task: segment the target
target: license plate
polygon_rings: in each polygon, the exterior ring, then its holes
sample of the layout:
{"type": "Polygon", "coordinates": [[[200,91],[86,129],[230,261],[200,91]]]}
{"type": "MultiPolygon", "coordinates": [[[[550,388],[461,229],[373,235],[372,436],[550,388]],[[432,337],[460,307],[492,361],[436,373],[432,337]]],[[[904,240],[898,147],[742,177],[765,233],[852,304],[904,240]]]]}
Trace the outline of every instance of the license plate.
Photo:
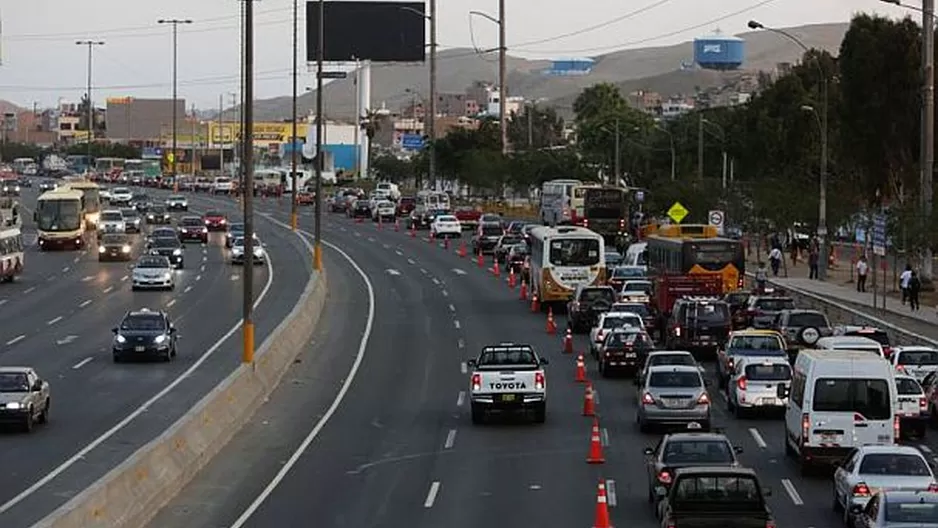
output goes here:
{"type": "Polygon", "coordinates": [[[504,402],[511,402],[515,401],[515,395],[513,394],[505,394],[501,396],[501,400],[504,402]]]}
{"type": "Polygon", "coordinates": [[[837,440],[839,436],[839,435],[832,433],[826,433],[821,435],[822,442],[823,441],[828,441],[828,442],[837,440]]]}
{"type": "Polygon", "coordinates": [[[696,430],[701,429],[701,424],[697,422],[689,422],[687,426],[688,429],[696,430]]]}
{"type": "Polygon", "coordinates": [[[145,347],[143,346],[136,346],[135,349],[136,352],[143,352],[145,351],[145,347]]]}
{"type": "Polygon", "coordinates": [[[625,353],[624,356],[626,358],[636,358],[638,354],[634,353],[625,353]]]}
{"type": "Polygon", "coordinates": [[[760,403],[763,405],[778,405],[779,403],[777,399],[775,398],[761,398],[760,403]]]}
{"type": "Polygon", "coordinates": [[[678,399],[663,399],[662,401],[664,402],[666,406],[671,407],[678,407],[683,406],[684,402],[684,400],[678,399]]]}

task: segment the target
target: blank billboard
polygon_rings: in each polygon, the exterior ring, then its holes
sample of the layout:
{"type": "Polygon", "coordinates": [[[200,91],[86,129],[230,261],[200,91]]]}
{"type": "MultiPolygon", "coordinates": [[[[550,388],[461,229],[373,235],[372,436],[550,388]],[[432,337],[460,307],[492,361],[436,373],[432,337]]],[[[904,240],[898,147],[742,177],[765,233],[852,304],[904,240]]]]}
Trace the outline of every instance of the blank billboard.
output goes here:
{"type": "MultiPolygon", "coordinates": [[[[374,62],[421,62],[425,60],[426,23],[424,2],[326,0],[323,5],[324,17],[323,45],[324,62],[348,62],[358,60],[370,60],[374,62]]],[[[307,43],[306,47],[307,61],[312,62],[317,60],[320,1],[307,1],[307,43]]]]}

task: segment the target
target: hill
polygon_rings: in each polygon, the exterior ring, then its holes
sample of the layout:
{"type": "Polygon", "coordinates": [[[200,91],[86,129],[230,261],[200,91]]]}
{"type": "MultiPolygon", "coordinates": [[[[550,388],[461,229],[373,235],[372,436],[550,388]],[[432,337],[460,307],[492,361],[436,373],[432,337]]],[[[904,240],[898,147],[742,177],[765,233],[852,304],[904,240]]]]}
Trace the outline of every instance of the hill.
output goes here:
{"type": "MultiPolygon", "coordinates": [[[[619,51],[595,57],[596,64],[590,75],[577,77],[554,77],[541,74],[550,62],[509,57],[508,85],[510,93],[532,99],[542,98],[561,107],[568,106],[583,88],[601,82],[609,82],[619,85],[625,93],[640,89],[659,92],[663,95],[692,94],[695,87],[705,88],[722,85],[725,80],[739,78],[739,71],[723,73],[696,69],[682,70],[680,66],[693,60],[693,43],[689,41],[677,45],[619,51]]],[[[423,63],[375,65],[372,69],[372,106],[377,109],[384,105],[394,110],[416,96],[425,97],[428,93],[428,66],[423,63]]],[[[466,49],[452,49],[438,53],[438,90],[443,93],[454,92],[462,93],[476,81],[494,82],[497,76],[497,64],[494,54],[480,55],[466,49]]],[[[765,30],[739,34],[746,42],[746,62],[743,71],[773,70],[779,62],[796,62],[803,52],[799,46],[777,34],[765,30]]],[[[848,23],[798,26],[784,29],[811,47],[837,54],[848,23]]],[[[355,114],[355,89],[352,78],[331,82],[324,88],[325,116],[332,118],[348,119],[355,114]]],[[[255,118],[261,120],[276,120],[289,119],[291,111],[291,98],[286,96],[255,101],[255,118]]],[[[315,105],[315,92],[306,92],[298,100],[299,114],[304,115],[315,105]]],[[[232,108],[232,118],[238,108],[232,108]]]]}

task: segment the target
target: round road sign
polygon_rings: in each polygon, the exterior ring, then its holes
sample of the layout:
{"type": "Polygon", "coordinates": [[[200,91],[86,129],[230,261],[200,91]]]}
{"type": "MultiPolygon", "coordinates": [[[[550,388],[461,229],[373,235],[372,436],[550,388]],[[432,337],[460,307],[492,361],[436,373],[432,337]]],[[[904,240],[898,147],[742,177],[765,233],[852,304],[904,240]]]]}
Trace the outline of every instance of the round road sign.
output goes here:
{"type": "Polygon", "coordinates": [[[709,212],[709,221],[710,225],[717,226],[722,226],[724,223],[724,215],[723,211],[715,210],[709,212]]]}

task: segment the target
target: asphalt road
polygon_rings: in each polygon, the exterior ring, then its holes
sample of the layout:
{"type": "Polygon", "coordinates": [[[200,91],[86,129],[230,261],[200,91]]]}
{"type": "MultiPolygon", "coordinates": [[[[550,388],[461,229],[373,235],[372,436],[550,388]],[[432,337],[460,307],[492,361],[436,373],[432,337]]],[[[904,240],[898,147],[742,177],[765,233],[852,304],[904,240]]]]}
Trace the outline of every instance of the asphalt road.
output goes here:
{"type": "MultiPolygon", "coordinates": [[[[242,270],[228,264],[222,235],[214,234],[207,245],[187,244],[185,269],[179,271],[174,292],[131,292],[129,263],[98,263],[95,245],[82,252],[39,252],[30,247],[24,273],[15,283],[0,287],[0,313],[8,324],[0,326],[0,362],[5,365],[30,365],[52,384],[51,422],[27,436],[12,429],[1,431],[0,463],[8,476],[0,481],[0,526],[28,526],[82,490],[174,422],[239,363],[241,351],[240,333],[235,328],[241,318],[242,270]],[[144,307],[167,310],[179,329],[179,355],[173,363],[112,363],[110,354],[111,330],[128,310],[144,307]]],[[[265,266],[255,270],[255,300],[264,294],[256,313],[256,340],[258,345],[294,306],[308,277],[308,253],[295,235],[270,224],[258,227],[273,266],[272,275],[265,266]]],[[[35,240],[29,214],[23,221],[27,242],[35,240]]],[[[31,208],[36,192],[24,194],[21,202],[31,208]]],[[[136,242],[133,254],[139,254],[141,241],[136,242]]]]}
{"type": "MultiPolygon", "coordinates": [[[[613,526],[658,527],[648,500],[643,448],[656,445],[661,435],[639,433],[635,424],[636,393],[630,379],[602,379],[588,357],[589,375],[596,387],[606,464],[593,466],[586,463],[591,420],[582,416],[583,386],[574,382],[574,358],[561,353],[561,337],[546,335],[544,315],[533,313],[504,282],[456,255],[457,243],[448,249],[401,232],[330,215],[324,223],[324,238],[346,252],[366,271],[377,295],[376,318],[362,365],[337,411],[242,526],[253,527],[376,527],[589,526],[593,519],[597,482],[608,483],[613,526]],[[511,340],[533,344],[548,358],[549,415],[545,425],[505,422],[471,426],[465,394],[467,382],[463,363],[486,344],[511,340]]],[[[366,323],[367,304],[362,281],[332,249],[325,250],[331,285],[326,321],[306,357],[254,419],[198,477],[151,524],[152,528],[240,526],[234,522],[247,510],[322,417],[348,374],[366,323]]],[[[768,499],[781,528],[839,526],[839,519],[830,509],[830,476],[804,477],[784,454],[781,417],[739,420],[726,413],[725,400],[713,385],[714,425],[745,450],[740,459],[755,470],[774,494],[768,499]]],[[[931,458],[938,447],[933,436],[916,444],[931,458]]],[[[312,231],[311,215],[304,209],[300,226],[312,231]]],[[[586,338],[577,336],[576,349],[586,352],[586,338]]],[[[273,217],[287,221],[286,204],[273,217]]],[[[271,203],[258,205],[261,212],[273,210],[271,203]]]]}

